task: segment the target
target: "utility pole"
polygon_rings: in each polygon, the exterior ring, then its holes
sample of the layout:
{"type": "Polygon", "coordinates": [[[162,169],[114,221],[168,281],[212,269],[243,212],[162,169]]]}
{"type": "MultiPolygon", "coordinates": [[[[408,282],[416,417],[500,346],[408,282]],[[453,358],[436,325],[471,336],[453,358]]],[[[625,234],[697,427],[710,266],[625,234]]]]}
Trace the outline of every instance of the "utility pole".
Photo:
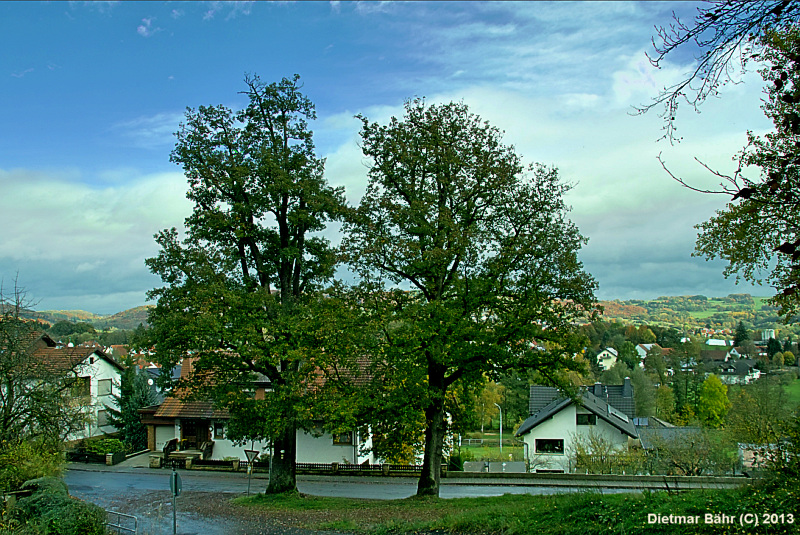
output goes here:
{"type": "Polygon", "coordinates": [[[502,445],[503,435],[503,424],[502,409],[499,404],[495,403],[493,405],[497,406],[500,412],[500,452],[502,455],[503,443],[502,445]]]}

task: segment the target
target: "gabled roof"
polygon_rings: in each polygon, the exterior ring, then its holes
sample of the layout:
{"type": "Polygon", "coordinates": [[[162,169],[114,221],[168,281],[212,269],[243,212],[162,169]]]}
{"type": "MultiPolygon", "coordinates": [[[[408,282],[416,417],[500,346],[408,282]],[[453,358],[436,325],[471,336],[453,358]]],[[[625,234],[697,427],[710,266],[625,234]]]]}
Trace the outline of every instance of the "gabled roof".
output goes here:
{"type": "MultiPolygon", "coordinates": [[[[618,408],[611,405],[611,394],[607,401],[591,392],[600,385],[605,393],[610,388],[614,388],[614,396],[618,402],[623,398],[630,398],[632,404],[632,388],[629,383],[625,385],[608,386],[597,384],[592,387],[582,388],[580,394],[578,402],[581,406],[624,433],[636,439],[637,434],[632,419],[618,408]],[[625,390],[631,388],[630,393],[625,390]]],[[[534,406],[534,396],[537,400],[537,404],[554,393],[555,397],[545,405],[541,407],[520,426],[515,435],[520,437],[573,403],[572,399],[561,394],[559,390],[551,387],[542,387],[534,385],[531,389],[531,407],[534,406]]]]}
{"type": "Polygon", "coordinates": [[[746,376],[755,368],[756,362],[754,359],[733,359],[726,362],[713,361],[708,363],[707,370],[721,375],[731,375],[746,376]]]}
{"type": "Polygon", "coordinates": [[[701,358],[705,360],[724,361],[729,357],[729,351],[725,350],[701,350],[701,358]]]}
{"type": "Polygon", "coordinates": [[[43,368],[50,373],[64,373],[72,371],[92,355],[104,360],[120,371],[124,369],[121,365],[104,352],[102,348],[85,346],[66,347],[60,346],[48,335],[43,332],[31,331],[25,335],[25,341],[29,355],[34,359],[42,364],[43,368]]]}

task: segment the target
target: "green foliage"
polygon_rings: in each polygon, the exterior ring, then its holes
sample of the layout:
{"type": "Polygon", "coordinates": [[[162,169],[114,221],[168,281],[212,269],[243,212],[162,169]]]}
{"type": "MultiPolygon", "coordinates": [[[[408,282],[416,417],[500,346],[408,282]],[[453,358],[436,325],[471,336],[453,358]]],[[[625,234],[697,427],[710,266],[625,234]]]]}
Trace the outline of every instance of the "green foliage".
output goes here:
{"type": "Polygon", "coordinates": [[[112,395],[116,409],[109,407],[109,421],[118,431],[123,441],[130,445],[131,451],[140,451],[147,448],[147,428],[142,423],[138,409],[156,404],[156,396],[148,383],[148,376],[138,368],[131,357],[124,362],[125,367],[120,378],[120,394],[112,395]]]}
{"type": "Polygon", "coordinates": [[[710,374],[702,384],[700,388],[699,399],[697,405],[697,414],[701,422],[708,426],[716,428],[721,426],[728,411],[731,405],[728,399],[727,392],[727,388],[716,375],[710,374]]]}
{"type": "Polygon", "coordinates": [[[744,485],[741,489],[694,491],[671,493],[660,491],[631,494],[610,494],[590,491],[539,496],[508,494],[502,496],[440,500],[412,498],[401,500],[368,500],[291,496],[277,500],[261,495],[235,499],[237,505],[249,507],[294,526],[300,525],[314,530],[345,525],[348,532],[377,534],[456,533],[464,534],[499,533],[511,535],[541,534],[546,535],[631,534],[731,535],[770,534],[780,535],[796,533],[798,513],[798,488],[785,485],[744,485]],[[739,514],[762,510],[784,515],[784,522],[757,526],[733,524],[724,526],[704,523],[704,515],[722,513],[739,519],[739,514]],[[678,524],[648,523],[648,514],[663,516],[700,516],[699,524],[678,524]],[[786,514],[794,514],[794,523],[786,522],[786,514]]]}
{"type": "Polygon", "coordinates": [[[768,465],[775,479],[793,484],[800,489],[800,410],[798,410],[786,424],[782,426],[782,433],[781,440],[776,443],[772,443],[773,449],[768,461],[768,465]]]}
{"type": "Polygon", "coordinates": [[[66,336],[74,334],[81,334],[86,333],[95,334],[96,331],[93,325],[89,323],[81,322],[74,323],[66,320],[62,320],[57,322],[51,327],[47,331],[56,337],[66,336]]]}
{"type": "Polygon", "coordinates": [[[103,438],[95,437],[86,439],[80,441],[77,450],[81,452],[92,453],[100,455],[104,455],[110,453],[114,453],[130,451],[130,447],[126,443],[121,440],[112,438],[103,438]]]}
{"type": "Polygon", "coordinates": [[[654,416],[671,423],[674,423],[675,411],[675,397],[672,389],[668,385],[662,384],[656,389],[656,404],[654,416]]]}
{"type": "Polygon", "coordinates": [[[503,369],[532,368],[552,373],[561,368],[577,369],[572,357],[583,349],[583,337],[573,329],[573,321],[593,309],[595,281],[583,271],[576,254],[585,240],[568,218],[563,196],[570,188],[559,180],[556,170],[540,166],[524,168],[512,147],[503,144],[500,132],[470,112],[465,104],[427,105],[421,98],[405,103],[405,116],[381,126],[362,116],[362,152],[371,162],[368,187],[360,205],[346,220],[343,249],[352,268],[362,277],[363,308],[382,322],[381,332],[383,368],[377,373],[388,382],[404,382],[406,414],[410,422],[425,416],[426,444],[419,492],[436,494],[446,425],[444,414],[449,390],[460,382],[468,388],[503,369]],[[408,284],[412,291],[399,291],[395,286],[408,284]]]}
{"type": "Polygon", "coordinates": [[[617,347],[618,351],[618,360],[623,362],[629,369],[637,368],[639,364],[640,360],[638,353],[633,342],[626,340],[617,347]]]}
{"type": "Polygon", "coordinates": [[[699,225],[696,253],[711,259],[719,257],[728,261],[725,276],[733,274],[752,282],[765,282],[779,291],[772,301],[788,321],[800,307],[800,238],[800,199],[797,195],[800,181],[797,163],[800,159],[797,142],[800,137],[800,100],[796,96],[800,83],[800,44],[800,30],[795,26],[787,26],[761,35],[758,44],[764,48],[759,59],[767,64],[760,72],[767,85],[767,98],[762,108],[774,126],[774,130],[762,136],[748,132],[748,144],[738,156],[740,169],[730,180],[727,190],[733,197],[730,203],[709,220],[699,225]],[[747,177],[743,169],[760,169],[760,177],[747,177]]]}
{"type": "Polygon", "coordinates": [[[772,376],[764,376],[749,385],[744,385],[731,395],[731,407],[726,420],[726,428],[738,442],[753,444],[767,444],[774,443],[780,439],[785,424],[791,416],[791,410],[787,392],[776,378],[772,376]]]}
{"type": "Polygon", "coordinates": [[[751,340],[750,331],[745,327],[744,322],[740,321],[737,325],[734,337],[733,342],[734,347],[739,347],[745,342],[751,340]]]}
{"type": "Polygon", "coordinates": [[[275,491],[293,490],[297,426],[312,428],[316,419],[328,422],[328,418],[315,413],[308,387],[318,379],[317,370],[328,370],[338,343],[323,322],[340,320],[320,291],[333,275],[336,257],[327,240],[317,235],[329,220],[339,218],[344,205],[343,190],[329,187],[323,176],[324,161],[316,156],[307,121],[315,118],[314,105],[300,92],[299,75],[267,85],[256,76],[245,77],[248,107],[235,112],[221,105],[188,109],[170,160],[182,166],[189,183],[188,197],[195,205],[186,222],[186,238],[180,241],[177,229],[165,230],[155,236],[160,248],[159,256],[145,260],[152,272],[160,276],[166,286],[149,291],[149,298],[159,301],[150,311],[147,345],[155,347],[157,361],[170,370],[188,354],[192,354],[191,376],[180,385],[186,393],[214,400],[233,414],[229,432],[233,440],[272,438],[276,446],[270,487],[275,491]],[[272,390],[266,398],[252,396],[249,388],[258,377],[269,380],[272,390]]]}
{"type": "Polygon", "coordinates": [[[60,479],[50,478],[41,478],[26,482],[25,487],[35,489],[31,496],[20,499],[10,512],[10,516],[21,526],[22,533],[49,535],[106,535],[105,511],[99,506],[70,497],[66,486],[60,479]]]}
{"type": "Polygon", "coordinates": [[[64,454],[56,446],[40,441],[30,441],[17,440],[10,442],[0,442],[0,488],[4,491],[10,491],[19,489],[25,481],[47,476],[61,476],[65,466],[64,454]]]}
{"type": "Polygon", "coordinates": [[[516,422],[528,418],[530,390],[530,382],[528,378],[528,374],[513,370],[501,374],[498,380],[499,384],[504,387],[504,398],[502,404],[504,412],[504,417],[507,422],[516,422]]]}

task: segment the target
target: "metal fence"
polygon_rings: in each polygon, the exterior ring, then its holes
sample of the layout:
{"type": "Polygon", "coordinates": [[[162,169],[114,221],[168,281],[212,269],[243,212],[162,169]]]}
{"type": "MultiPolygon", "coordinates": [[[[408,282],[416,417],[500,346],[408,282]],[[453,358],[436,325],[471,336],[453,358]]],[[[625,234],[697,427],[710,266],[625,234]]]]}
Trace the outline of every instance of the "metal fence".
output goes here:
{"type": "Polygon", "coordinates": [[[296,469],[299,471],[313,471],[347,473],[381,473],[385,471],[406,473],[421,472],[422,466],[418,465],[380,464],[358,464],[334,463],[330,464],[320,463],[296,463],[296,469]]]}
{"type": "Polygon", "coordinates": [[[138,521],[137,517],[113,511],[106,510],[107,519],[106,526],[109,532],[118,534],[127,533],[131,533],[136,534],[138,529],[138,521]]]}

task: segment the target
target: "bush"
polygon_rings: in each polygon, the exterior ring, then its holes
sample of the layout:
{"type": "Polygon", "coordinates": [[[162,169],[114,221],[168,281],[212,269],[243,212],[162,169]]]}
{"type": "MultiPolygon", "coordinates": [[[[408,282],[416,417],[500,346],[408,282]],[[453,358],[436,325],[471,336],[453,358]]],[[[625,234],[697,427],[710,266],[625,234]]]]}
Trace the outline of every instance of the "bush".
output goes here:
{"type": "Polygon", "coordinates": [[[23,489],[34,489],[33,495],[20,499],[10,512],[11,518],[23,526],[22,533],[49,535],[105,535],[105,512],[101,507],[70,497],[66,486],[60,479],[49,477],[28,481],[23,485],[23,489]]]}
{"type": "Polygon", "coordinates": [[[84,439],[78,447],[78,451],[103,455],[110,453],[127,452],[127,447],[125,443],[118,439],[104,438],[98,438],[94,439],[84,439]]]}
{"type": "Polygon", "coordinates": [[[62,475],[65,463],[63,455],[58,449],[43,442],[16,441],[12,443],[3,443],[0,447],[0,488],[4,491],[11,491],[19,489],[25,481],[48,476],[58,477],[62,475]]]}

